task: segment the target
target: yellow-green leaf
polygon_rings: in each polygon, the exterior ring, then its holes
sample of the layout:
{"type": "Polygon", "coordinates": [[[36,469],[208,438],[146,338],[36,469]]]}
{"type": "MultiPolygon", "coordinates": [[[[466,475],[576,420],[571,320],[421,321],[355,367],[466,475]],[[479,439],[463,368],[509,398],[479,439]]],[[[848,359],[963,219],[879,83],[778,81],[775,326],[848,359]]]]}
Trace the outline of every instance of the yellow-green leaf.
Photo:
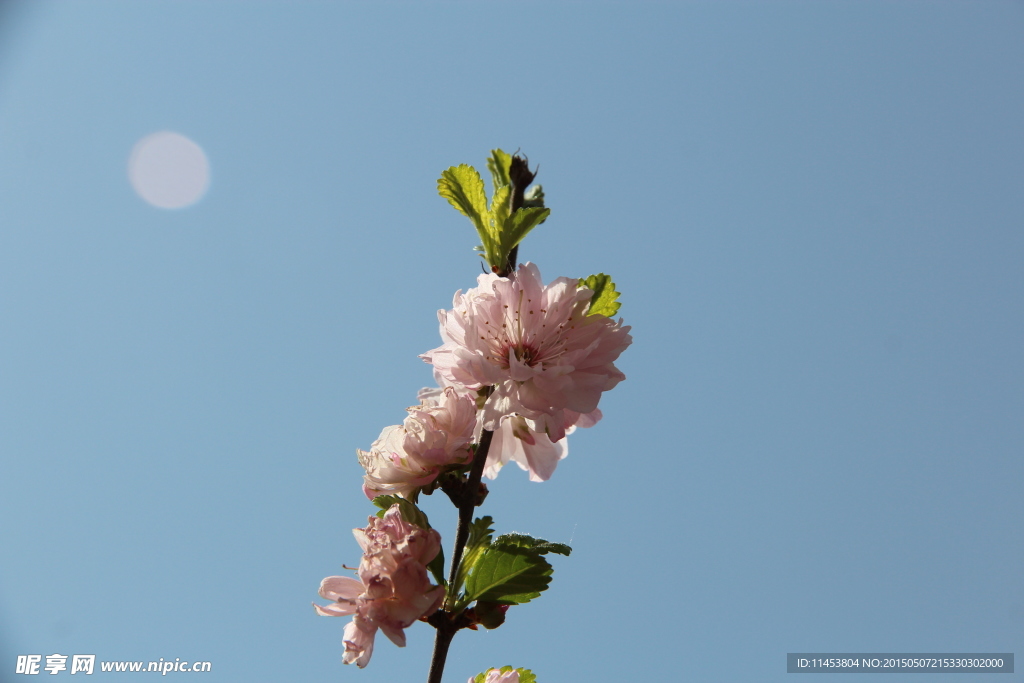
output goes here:
{"type": "Polygon", "coordinates": [[[471,165],[463,164],[456,167],[451,167],[442,173],[441,177],[438,181],[438,193],[446,199],[459,211],[476,222],[487,212],[486,198],[483,181],[478,172],[471,165]]]}
{"type": "Polygon", "coordinates": [[[550,213],[550,209],[537,207],[521,208],[514,212],[506,223],[500,239],[500,248],[506,254],[519,244],[531,230],[545,220],[550,213]]]}
{"type": "Polygon", "coordinates": [[[511,185],[509,173],[512,156],[500,149],[494,149],[491,153],[491,157],[487,161],[487,165],[492,177],[493,189],[496,193],[501,186],[511,185]]]}
{"type": "Polygon", "coordinates": [[[580,286],[588,288],[594,291],[589,310],[587,315],[601,315],[612,317],[617,313],[620,307],[618,300],[620,293],[615,290],[615,286],[609,275],[599,273],[580,280],[580,286]]]}

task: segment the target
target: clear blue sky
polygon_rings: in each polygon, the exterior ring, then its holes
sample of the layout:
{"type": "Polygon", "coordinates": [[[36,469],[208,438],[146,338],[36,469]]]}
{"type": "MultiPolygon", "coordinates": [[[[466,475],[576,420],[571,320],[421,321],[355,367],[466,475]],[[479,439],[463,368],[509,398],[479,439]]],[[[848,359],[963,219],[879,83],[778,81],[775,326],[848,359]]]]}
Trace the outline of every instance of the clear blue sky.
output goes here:
{"type": "MultiPolygon", "coordinates": [[[[321,579],[360,559],[350,532],[370,515],[355,457],[432,379],[417,355],[440,344],[435,314],[480,271],[472,227],[435,194],[435,179],[450,164],[482,164],[490,148],[521,149],[539,168],[552,216],[520,250],[548,279],[607,271],[618,284],[635,342],[618,364],[629,378],[603,399],[604,422],[571,438],[571,453],[548,483],[532,484],[515,468],[501,473],[484,508],[501,531],[522,531],[574,546],[571,558],[557,558],[553,588],[494,632],[458,634],[445,681],[459,682],[492,665],[530,666],[541,683],[644,681],[787,681],[786,652],[1024,652],[1024,4],[1017,2],[814,2],[773,3],[441,2],[31,2],[0,8],[0,655],[0,680],[13,679],[16,654],[96,654],[99,660],[209,659],[207,682],[425,680],[433,629],[417,623],[403,652],[382,638],[367,670],[340,665],[342,620],[317,617],[310,606],[321,579]],[[141,201],[127,180],[126,163],[135,141],[160,129],[178,131],[206,149],[213,179],[205,199],[186,209],[160,210],[141,201]]],[[[452,521],[445,499],[426,499],[425,507],[450,544],[452,521]]]]}

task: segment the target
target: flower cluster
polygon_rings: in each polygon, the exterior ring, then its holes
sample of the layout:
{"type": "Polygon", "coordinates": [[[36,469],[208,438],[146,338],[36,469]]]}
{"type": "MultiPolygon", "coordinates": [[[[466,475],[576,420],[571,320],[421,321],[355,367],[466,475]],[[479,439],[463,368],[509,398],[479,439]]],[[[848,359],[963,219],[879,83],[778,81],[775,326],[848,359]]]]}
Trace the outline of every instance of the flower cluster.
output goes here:
{"type": "Polygon", "coordinates": [[[365,471],[363,491],[369,498],[392,493],[409,499],[413,493],[433,482],[444,469],[469,463],[473,456],[470,446],[480,427],[495,431],[483,473],[492,480],[507,462],[514,461],[535,481],[546,481],[569,451],[564,438],[577,426],[590,427],[602,417],[597,405],[601,395],[625,378],[613,363],[631,342],[628,326],[588,311],[593,292],[574,279],[559,278],[545,287],[536,265],[526,263],[510,278],[489,274],[479,276],[477,288],[455,294],[453,311],[439,311],[443,345],[420,356],[435,367],[435,376],[444,389],[423,389],[419,395],[420,405],[411,407],[403,424],[386,427],[368,451],[356,451],[365,471]],[[493,385],[493,395],[485,402],[480,426],[477,421],[475,400],[480,389],[493,385]]]}
{"type": "Polygon", "coordinates": [[[440,551],[440,535],[434,530],[421,528],[405,521],[397,504],[388,509],[383,518],[369,517],[367,528],[352,531],[364,552],[358,570],[358,579],[338,576],[326,577],[321,584],[319,595],[334,602],[325,606],[314,604],[316,612],[323,616],[353,616],[353,621],[345,628],[343,661],[347,664],[354,662],[361,668],[366,666],[372,654],[374,638],[378,628],[400,648],[406,644],[404,629],[439,608],[444,598],[444,587],[430,584],[426,567],[440,551]]]}
{"type": "Polygon", "coordinates": [[[593,423],[601,394],[617,385],[625,377],[613,363],[631,342],[629,328],[602,315],[587,314],[594,292],[570,278],[558,278],[545,287],[536,264],[526,263],[511,277],[501,277],[493,273],[479,275],[477,288],[455,294],[452,311],[438,311],[443,345],[420,356],[432,365],[446,384],[474,390],[493,385],[494,393],[484,408],[483,427],[495,431],[502,421],[516,415],[534,432],[547,435],[553,443],[563,439],[569,428],[588,415],[593,423]]]}
{"type": "MultiPolygon", "coordinates": [[[[583,280],[561,277],[545,285],[537,266],[529,262],[512,269],[522,238],[550,215],[539,187],[524,195],[535,175],[524,158],[494,149],[488,161],[494,193],[488,202],[480,174],[468,164],[447,169],[438,182],[438,193],[474,223],[482,243],[480,248],[492,271],[478,277],[477,286],[454,296],[452,309],[438,311],[442,344],[420,356],[433,367],[438,388],[422,389],[401,425],[387,426],[367,450],[356,450],[363,471],[363,493],[381,507],[390,507],[353,534],[364,552],[355,577],[327,576],[318,593],[330,603],[313,607],[320,616],[352,616],[344,631],[344,663],[368,664],[378,629],[398,646],[405,646],[405,629],[421,619],[439,629],[429,680],[439,683],[449,642],[459,629],[500,627],[509,606],[530,601],[547,589],[553,569],[545,555],[569,555],[569,546],[517,533],[495,535],[490,516],[472,517],[488,493],[480,477],[495,478],[504,466],[513,461],[535,481],[547,481],[568,452],[567,437],[578,427],[591,427],[601,419],[600,397],[626,377],[614,364],[632,340],[629,327],[608,317],[618,313],[618,294],[610,277],[600,272],[583,280]],[[440,538],[416,503],[420,493],[427,494],[441,488],[458,510],[459,523],[447,583],[441,579],[440,538]],[[442,585],[431,584],[431,573],[442,585]]],[[[478,674],[469,683],[537,683],[532,671],[507,666],[478,674]]]]}
{"type": "Polygon", "coordinates": [[[473,439],[476,422],[476,406],[471,396],[461,396],[453,389],[447,389],[432,396],[420,396],[421,404],[408,409],[409,415],[402,425],[387,426],[368,451],[357,451],[359,461],[366,471],[363,489],[366,496],[371,499],[379,495],[392,494],[409,498],[411,493],[430,483],[448,466],[466,464],[473,458],[469,447],[473,439]]]}

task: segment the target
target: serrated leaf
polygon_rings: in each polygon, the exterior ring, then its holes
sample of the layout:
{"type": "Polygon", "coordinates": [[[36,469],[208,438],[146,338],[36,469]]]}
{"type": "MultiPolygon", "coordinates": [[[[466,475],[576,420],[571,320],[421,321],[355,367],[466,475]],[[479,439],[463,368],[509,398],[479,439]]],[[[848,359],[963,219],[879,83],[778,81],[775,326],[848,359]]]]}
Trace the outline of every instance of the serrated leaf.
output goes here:
{"type": "Polygon", "coordinates": [[[450,204],[466,216],[475,222],[479,222],[487,212],[486,199],[483,181],[479,174],[473,166],[462,164],[443,171],[437,184],[439,195],[448,200],[450,204]]]}
{"type": "Polygon", "coordinates": [[[492,228],[495,235],[503,236],[509,216],[510,205],[509,204],[509,197],[511,190],[511,186],[506,185],[499,188],[495,193],[491,203],[490,216],[492,228]]]}
{"type": "Polygon", "coordinates": [[[472,221],[480,237],[483,249],[489,262],[498,259],[498,236],[492,227],[492,222],[487,202],[483,181],[476,169],[465,164],[455,167],[451,167],[442,173],[437,185],[439,194],[458,210],[472,221]]]}
{"type": "Polygon", "coordinates": [[[402,500],[399,496],[393,495],[381,495],[374,497],[370,502],[381,510],[377,514],[378,517],[383,517],[383,513],[393,505],[402,500]]]}
{"type": "Polygon", "coordinates": [[[550,209],[537,207],[521,208],[514,212],[505,223],[505,227],[500,236],[500,248],[503,254],[507,254],[522,241],[531,230],[545,220],[550,215],[550,209]]]}
{"type": "Polygon", "coordinates": [[[493,518],[490,516],[484,516],[474,520],[471,525],[467,539],[466,550],[471,550],[482,545],[489,545],[493,534],[493,518]]]}
{"type": "Polygon", "coordinates": [[[511,185],[509,174],[512,156],[500,149],[493,149],[487,161],[487,165],[492,177],[492,187],[495,193],[501,186],[511,185]]]}
{"type": "Polygon", "coordinates": [[[534,538],[528,535],[515,533],[501,535],[494,539],[490,546],[494,547],[505,546],[529,549],[539,554],[555,553],[560,555],[569,556],[571,552],[571,548],[567,545],[559,543],[554,543],[541,539],[534,538]]]}
{"type": "Polygon", "coordinates": [[[580,286],[590,288],[594,293],[592,297],[588,315],[602,315],[612,318],[618,311],[621,305],[617,300],[620,295],[615,289],[615,285],[610,276],[603,273],[599,273],[580,280],[580,286]]]}
{"type": "Polygon", "coordinates": [[[522,668],[518,668],[515,670],[519,672],[519,683],[536,683],[536,676],[531,670],[522,668]]]}
{"type": "Polygon", "coordinates": [[[493,533],[493,519],[490,515],[475,519],[471,524],[464,551],[454,585],[449,588],[449,596],[457,595],[464,584],[468,571],[474,566],[475,562],[480,555],[490,544],[493,533]]]}
{"type": "Polygon", "coordinates": [[[553,568],[541,555],[532,549],[511,545],[498,547],[492,546],[484,549],[476,559],[465,581],[465,603],[480,600],[510,604],[523,604],[539,596],[549,585],[553,568]]]}

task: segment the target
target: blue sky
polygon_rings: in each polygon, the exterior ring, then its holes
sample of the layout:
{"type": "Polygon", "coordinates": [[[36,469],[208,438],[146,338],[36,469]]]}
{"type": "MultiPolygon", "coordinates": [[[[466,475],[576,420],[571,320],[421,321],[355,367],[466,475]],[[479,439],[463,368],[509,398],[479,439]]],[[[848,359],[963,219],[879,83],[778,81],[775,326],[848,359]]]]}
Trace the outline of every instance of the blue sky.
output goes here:
{"type": "MultiPolygon", "coordinates": [[[[513,10],[499,3],[37,2],[8,5],[0,15],[0,471],[0,680],[11,679],[17,654],[92,653],[100,660],[208,659],[207,681],[425,679],[433,631],[417,623],[403,652],[382,639],[367,670],[340,665],[342,620],[319,618],[310,607],[321,579],[360,559],[351,531],[370,514],[355,458],[432,380],[418,355],[440,344],[435,313],[480,272],[472,226],[436,195],[435,180],[448,165],[483,164],[490,148],[521,149],[539,169],[552,215],[520,249],[548,278],[609,272],[618,285],[635,342],[618,364],[629,378],[602,400],[603,422],[570,437],[570,455],[543,485],[510,468],[494,482],[484,509],[500,531],[522,531],[574,546],[571,558],[556,557],[553,587],[496,631],[456,636],[445,680],[460,681],[490,666],[529,666],[541,682],[630,680],[783,681],[786,652],[1024,652],[1024,388],[1024,5],[1018,2],[522,3],[513,10]],[[134,143],[161,129],[177,131],[203,146],[212,181],[202,201],[177,211],[154,208],[134,194],[125,169],[134,143]]],[[[423,505],[449,544],[454,522],[443,498],[423,505]]]]}

